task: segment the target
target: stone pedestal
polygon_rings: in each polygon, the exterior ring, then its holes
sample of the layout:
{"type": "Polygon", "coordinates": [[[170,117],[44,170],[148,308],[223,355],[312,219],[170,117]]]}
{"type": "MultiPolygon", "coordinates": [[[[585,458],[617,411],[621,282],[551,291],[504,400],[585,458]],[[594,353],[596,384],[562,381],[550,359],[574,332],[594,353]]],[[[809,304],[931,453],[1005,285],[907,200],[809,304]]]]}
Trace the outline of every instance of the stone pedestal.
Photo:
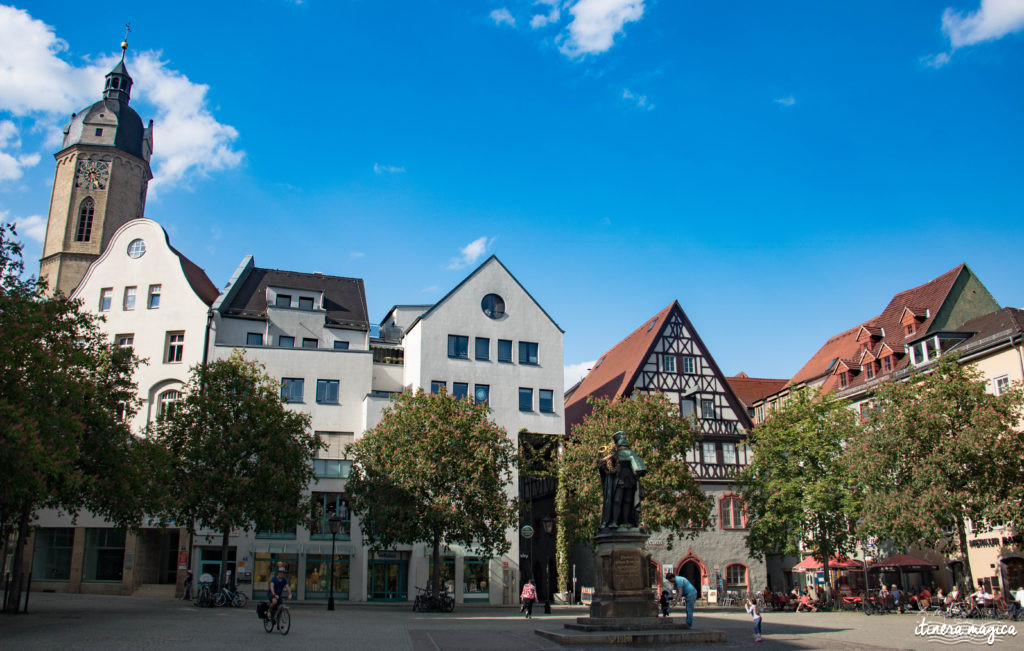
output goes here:
{"type": "Polygon", "coordinates": [[[619,618],[651,618],[656,622],[658,617],[657,594],[655,587],[655,570],[651,563],[651,555],[643,547],[649,535],[635,528],[622,531],[615,530],[602,532],[595,537],[595,559],[596,581],[595,591],[590,610],[590,619],[619,618]]]}

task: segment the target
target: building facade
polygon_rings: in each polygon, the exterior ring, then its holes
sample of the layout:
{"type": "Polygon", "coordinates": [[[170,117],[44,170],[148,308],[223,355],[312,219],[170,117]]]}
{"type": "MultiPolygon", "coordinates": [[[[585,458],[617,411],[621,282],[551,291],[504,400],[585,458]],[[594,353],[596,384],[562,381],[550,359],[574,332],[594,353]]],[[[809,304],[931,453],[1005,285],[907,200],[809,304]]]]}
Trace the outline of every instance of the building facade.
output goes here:
{"type": "MultiPolygon", "coordinates": [[[[71,297],[83,300],[84,309],[103,318],[99,326],[117,346],[132,348],[141,361],[132,378],[138,388],[139,407],[130,425],[134,433],[143,437],[149,424],[181,398],[190,368],[203,360],[208,313],[219,292],[202,269],[171,246],[166,233],[158,224],[145,218],[128,221],[113,233],[105,250],[89,267],[71,297]]],[[[173,594],[176,586],[184,579],[188,538],[185,529],[160,527],[147,520],[137,533],[115,530],[109,522],[86,513],[75,519],[53,510],[41,511],[28,549],[34,589],[107,594],[173,594]]]]}
{"type": "MultiPolygon", "coordinates": [[[[701,437],[687,455],[686,461],[695,478],[714,504],[712,528],[691,540],[682,540],[669,550],[666,532],[653,532],[646,545],[655,561],[689,580],[705,592],[709,589],[731,590],[745,596],[747,590],[762,589],[770,581],[768,565],[750,555],[746,547],[746,516],[742,501],[731,482],[734,474],[748,463],[749,450],[746,440],[751,423],[746,406],[738,398],[678,302],[674,301],[599,358],[593,367],[566,400],[566,435],[571,436],[573,426],[583,421],[592,410],[585,400],[591,396],[622,400],[636,393],[660,393],[679,408],[680,417],[691,419],[701,437]]],[[[593,570],[589,550],[580,548],[573,553],[578,575],[585,585],[592,585],[593,570]]]]}

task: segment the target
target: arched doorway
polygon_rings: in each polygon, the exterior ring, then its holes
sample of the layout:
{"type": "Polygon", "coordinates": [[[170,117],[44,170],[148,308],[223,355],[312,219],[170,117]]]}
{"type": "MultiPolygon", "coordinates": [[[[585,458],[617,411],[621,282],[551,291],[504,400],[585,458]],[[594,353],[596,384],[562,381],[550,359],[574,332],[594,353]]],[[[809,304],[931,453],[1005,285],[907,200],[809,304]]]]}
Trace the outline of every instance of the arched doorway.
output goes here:
{"type": "Polygon", "coordinates": [[[675,566],[675,573],[685,578],[699,591],[703,592],[701,586],[708,582],[709,577],[707,568],[704,562],[694,553],[691,547],[688,552],[675,566]]]}

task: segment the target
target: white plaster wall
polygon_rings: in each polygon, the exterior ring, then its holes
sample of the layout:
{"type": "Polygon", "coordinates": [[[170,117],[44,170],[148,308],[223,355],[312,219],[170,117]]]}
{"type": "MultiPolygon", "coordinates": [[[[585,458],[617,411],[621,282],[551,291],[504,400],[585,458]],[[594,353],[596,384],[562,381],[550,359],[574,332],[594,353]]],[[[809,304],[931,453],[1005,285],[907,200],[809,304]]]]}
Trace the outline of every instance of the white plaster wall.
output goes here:
{"type": "Polygon", "coordinates": [[[135,354],[146,361],[137,369],[134,378],[143,402],[131,424],[133,431],[140,432],[157,416],[156,397],[165,390],[180,387],[188,380],[189,368],[201,362],[208,307],[193,291],[182,269],[179,257],[170,249],[165,233],[158,223],[148,219],[136,219],[127,223],[115,233],[106,251],[92,265],[72,297],[83,299],[85,310],[100,314],[106,319],[101,328],[113,338],[120,334],[133,334],[135,354]],[[165,363],[165,348],[167,332],[184,330],[185,336],[182,361],[178,363],[165,363]],[[147,253],[134,260],[127,255],[127,247],[134,239],[143,239],[147,253]],[[149,285],[162,285],[159,309],[147,309],[149,285]],[[125,286],[136,286],[135,310],[127,311],[122,308],[125,286]],[[100,295],[102,288],[113,288],[110,312],[99,313],[100,295]]]}

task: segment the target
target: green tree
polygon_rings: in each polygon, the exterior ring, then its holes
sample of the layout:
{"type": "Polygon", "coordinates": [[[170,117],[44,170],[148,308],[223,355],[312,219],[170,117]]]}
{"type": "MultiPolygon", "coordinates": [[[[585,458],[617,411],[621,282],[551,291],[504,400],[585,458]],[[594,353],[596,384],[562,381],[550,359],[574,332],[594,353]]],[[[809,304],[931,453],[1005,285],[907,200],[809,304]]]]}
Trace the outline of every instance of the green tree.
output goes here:
{"type": "MultiPolygon", "coordinates": [[[[59,294],[47,297],[44,284],[23,276],[22,248],[13,226],[0,227],[0,338],[4,343],[0,350],[0,453],[5,469],[0,476],[0,538],[6,542],[11,525],[18,526],[13,568],[15,585],[21,584],[23,554],[32,515],[40,508],[58,508],[73,514],[84,508],[125,529],[137,528],[145,511],[142,468],[136,462],[145,455],[144,445],[132,435],[127,423],[137,407],[132,374],[137,363],[130,351],[116,348],[99,328],[100,319],[82,311],[80,302],[59,294]]],[[[12,589],[6,609],[17,609],[18,591],[12,589]]]]}
{"type": "Polygon", "coordinates": [[[284,530],[308,522],[313,509],[306,488],[314,478],[313,459],[322,445],[317,436],[309,431],[309,415],[288,409],[282,399],[280,384],[265,374],[263,366],[237,351],[228,359],[193,366],[183,399],[159,420],[153,434],[165,451],[165,479],[171,487],[160,513],[173,520],[193,528],[200,523],[222,534],[222,558],[226,558],[231,529],[284,530]]]}
{"type": "Polygon", "coordinates": [[[623,431],[632,447],[645,463],[648,471],[641,481],[645,497],[641,506],[641,527],[649,531],[666,531],[669,549],[677,538],[694,537],[710,525],[713,504],[694,479],[685,459],[698,438],[691,428],[691,421],[680,417],[677,407],[660,394],[638,394],[629,399],[614,400],[587,398],[593,410],[584,420],[573,428],[559,460],[557,504],[558,520],[558,556],[560,591],[568,590],[569,553],[576,544],[591,544],[600,524],[602,495],[597,465],[600,447],[611,442],[612,433],[623,431]]]}
{"type": "Polygon", "coordinates": [[[747,545],[752,554],[762,558],[768,554],[802,555],[810,551],[813,557],[824,564],[825,577],[829,577],[829,561],[832,555],[851,551],[856,542],[851,532],[848,493],[849,480],[844,461],[845,442],[859,435],[860,429],[855,415],[846,401],[805,388],[794,393],[782,409],[774,413],[750,433],[749,439],[753,454],[750,464],[737,474],[736,482],[744,501],[748,519],[747,545]]]}
{"type": "Polygon", "coordinates": [[[431,395],[420,390],[397,395],[385,409],[381,421],[348,450],[354,465],[346,486],[352,511],[361,519],[364,541],[374,550],[386,549],[398,544],[426,543],[432,545],[433,567],[432,585],[436,594],[440,589],[440,547],[443,542],[475,547],[491,558],[508,552],[510,545],[506,532],[516,524],[517,500],[511,493],[516,449],[505,430],[490,420],[488,406],[454,398],[445,392],[431,395]]]}
{"type": "Polygon", "coordinates": [[[944,355],[933,367],[911,376],[906,382],[888,382],[875,391],[871,412],[862,434],[851,441],[847,454],[852,477],[859,488],[859,504],[864,534],[888,538],[903,547],[922,544],[928,547],[949,539],[949,532],[956,531],[956,544],[963,557],[968,581],[974,582],[967,552],[966,525],[968,518],[977,531],[991,523],[1022,522],[1022,460],[1024,456],[1024,433],[1019,430],[1024,398],[1019,386],[999,396],[988,393],[981,373],[952,355],[944,355]]]}

